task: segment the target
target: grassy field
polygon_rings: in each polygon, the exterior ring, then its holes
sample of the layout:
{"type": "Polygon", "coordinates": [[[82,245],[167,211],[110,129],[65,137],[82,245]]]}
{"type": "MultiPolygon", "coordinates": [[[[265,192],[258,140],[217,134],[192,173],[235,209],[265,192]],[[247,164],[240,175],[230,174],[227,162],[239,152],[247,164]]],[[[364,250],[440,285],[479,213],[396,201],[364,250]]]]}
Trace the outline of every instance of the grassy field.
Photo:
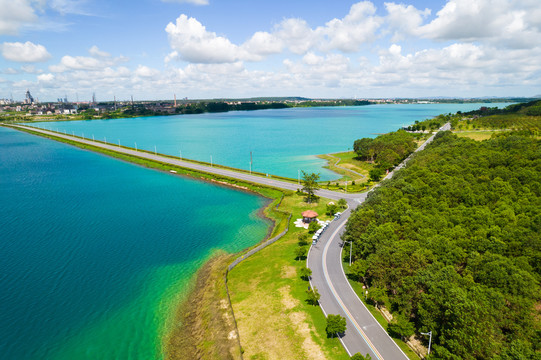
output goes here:
{"type": "Polygon", "coordinates": [[[532,116],[516,113],[511,114],[505,114],[486,116],[473,119],[466,119],[458,122],[453,126],[457,130],[465,130],[463,131],[472,130],[528,130],[537,131],[541,130],[541,116],[532,116]]]}
{"type": "Polygon", "coordinates": [[[335,191],[346,191],[345,181],[348,180],[347,189],[348,192],[359,192],[365,190],[368,182],[369,172],[375,165],[357,159],[355,152],[351,151],[346,152],[320,155],[317,156],[328,161],[328,165],[324,167],[343,176],[339,180],[327,182],[323,182],[320,184],[322,188],[335,191]],[[338,166],[334,165],[338,162],[338,166]]]}
{"type": "Polygon", "coordinates": [[[465,137],[470,138],[474,140],[480,141],[488,139],[492,138],[491,137],[494,133],[494,131],[491,131],[488,130],[484,131],[461,131],[455,132],[453,133],[459,137],[465,137]]]}
{"type": "MultiPolygon", "coordinates": [[[[308,204],[303,202],[303,197],[296,194],[289,194],[283,198],[281,208],[292,212],[290,231],[280,240],[244,261],[230,272],[228,283],[245,359],[350,359],[337,338],[327,338],[325,331],[326,321],[321,309],[306,302],[308,283],[299,277],[299,270],[306,266],[306,260],[296,260],[294,252],[298,245],[297,235],[308,230],[294,227],[293,223],[304,210],[312,209],[321,215],[325,213],[325,205],[330,201],[322,198],[318,204],[308,204]]],[[[318,218],[324,220],[330,218],[324,215],[318,218]]]]}

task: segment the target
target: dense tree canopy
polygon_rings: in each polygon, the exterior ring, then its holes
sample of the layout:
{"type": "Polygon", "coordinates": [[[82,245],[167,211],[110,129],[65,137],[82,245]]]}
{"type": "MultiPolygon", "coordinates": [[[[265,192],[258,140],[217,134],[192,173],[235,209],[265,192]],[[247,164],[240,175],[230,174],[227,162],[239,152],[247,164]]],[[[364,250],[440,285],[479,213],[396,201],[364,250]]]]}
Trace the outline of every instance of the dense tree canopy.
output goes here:
{"type": "Polygon", "coordinates": [[[400,130],[398,131],[382,135],[381,135],[373,139],[371,138],[363,138],[355,141],[353,148],[359,158],[369,161],[374,161],[380,168],[387,169],[397,165],[405,158],[416,149],[415,137],[404,130],[400,130]]]}
{"type": "Polygon", "coordinates": [[[407,167],[370,195],[366,203],[351,216],[343,240],[356,242],[353,247],[355,278],[369,284],[369,297],[378,302],[383,301],[399,317],[392,330],[404,337],[411,333],[411,323],[417,332],[433,331],[433,356],[445,359],[541,359],[541,140],[518,133],[503,133],[489,140],[478,142],[445,132],[438,135],[433,143],[414,157],[407,167]]]}
{"type": "Polygon", "coordinates": [[[327,322],[326,331],[328,335],[334,337],[335,334],[340,334],[345,332],[346,330],[346,319],[340,315],[329,314],[327,317],[327,322]]]}

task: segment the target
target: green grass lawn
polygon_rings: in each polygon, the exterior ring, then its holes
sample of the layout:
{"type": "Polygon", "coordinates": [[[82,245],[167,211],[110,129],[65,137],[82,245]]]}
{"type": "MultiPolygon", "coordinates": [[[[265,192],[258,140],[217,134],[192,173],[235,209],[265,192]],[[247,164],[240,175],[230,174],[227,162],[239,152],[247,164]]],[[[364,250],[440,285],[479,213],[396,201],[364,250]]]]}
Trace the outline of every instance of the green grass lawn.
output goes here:
{"type": "Polygon", "coordinates": [[[480,141],[484,140],[492,138],[490,137],[496,132],[487,130],[485,131],[461,131],[455,132],[453,133],[459,137],[465,137],[470,138],[474,140],[480,141]]]}
{"type": "Polygon", "coordinates": [[[369,177],[369,172],[374,166],[374,165],[356,158],[356,154],[351,151],[346,152],[321,155],[317,156],[328,161],[328,165],[325,167],[341,175],[340,179],[332,181],[320,183],[321,188],[329,190],[346,192],[346,179],[347,181],[347,192],[360,192],[366,190],[366,186],[371,184],[368,179],[369,177]],[[335,165],[339,159],[338,166],[335,165]]]}

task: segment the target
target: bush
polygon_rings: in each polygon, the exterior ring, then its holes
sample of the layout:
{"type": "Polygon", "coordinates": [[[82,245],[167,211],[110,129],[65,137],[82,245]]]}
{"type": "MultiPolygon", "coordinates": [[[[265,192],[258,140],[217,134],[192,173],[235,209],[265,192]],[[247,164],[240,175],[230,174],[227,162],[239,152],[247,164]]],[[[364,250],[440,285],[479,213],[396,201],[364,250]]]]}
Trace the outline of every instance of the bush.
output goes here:
{"type": "Polygon", "coordinates": [[[313,287],[313,289],[309,289],[305,292],[308,294],[307,302],[312,305],[318,305],[318,302],[320,298],[320,295],[316,287],[313,287]]]}
{"type": "Polygon", "coordinates": [[[330,314],[327,317],[327,322],[326,331],[328,336],[330,336],[334,337],[335,334],[341,334],[345,332],[346,330],[346,320],[343,316],[330,314]]]}
{"type": "Polygon", "coordinates": [[[308,281],[311,275],[312,275],[312,271],[310,268],[306,267],[300,269],[300,276],[302,280],[308,281]]]}
{"type": "Polygon", "coordinates": [[[388,325],[388,331],[392,336],[399,337],[404,340],[412,336],[415,332],[414,324],[407,320],[404,316],[398,314],[394,316],[394,321],[388,325]]]}
{"type": "Polygon", "coordinates": [[[309,233],[313,234],[318,230],[320,229],[320,226],[318,222],[316,221],[310,223],[308,229],[309,233]]]}
{"type": "Polygon", "coordinates": [[[330,203],[326,205],[326,213],[327,215],[332,216],[338,211],[338,207],[337,205],[333,203],[330,203]]]}
{"type": "Polygon", "coordinates": [[[299,246],[301,247],[297,247],[295,250],[296,259],[298,260],[305,259],[308,252],[308,250],[306,246],[299,246]]]}
{"type": "Polygon", "coordinates": [[[298,244],[299,246],[303,246],[308,245],[308,234],[303,232],[298,234],[298,244]]]}
{"type": "Polygon", "coordinates": [[[370,354],[367,353],[366,356],[361,355],[361,353],[355,353],[351,358],[351,360],[370,360],[372,359],[370,355],[370,354]]]}
{"type": "Polygon", "coordinates": [[[379,181],[383,175],[384,172],[383,169],[379,168],[374,168],[369,171],[370,180],[373,181],[379,181]]]}

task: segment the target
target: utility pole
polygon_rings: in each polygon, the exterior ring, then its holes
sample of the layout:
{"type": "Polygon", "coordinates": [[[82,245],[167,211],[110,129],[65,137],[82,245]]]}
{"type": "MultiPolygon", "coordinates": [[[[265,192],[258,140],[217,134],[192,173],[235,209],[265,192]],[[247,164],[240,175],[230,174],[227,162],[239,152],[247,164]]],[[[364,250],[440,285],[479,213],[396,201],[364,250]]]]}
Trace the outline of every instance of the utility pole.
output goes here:
{"type": "Polygon", "coordinates": [[[211,165],[212,168],[213,164],[212,155],[210,155],[211,165]]]}
{"type": "Polygon", "coordinates": [[[422,335],[426,335],[429,336],[429,341],[428,352],[427,356],[429,356],[430,355],[431,345],[432,331],[427,332],[429,333],[423,333],[421,332],[422,335]]]}
{"type": "Polygon", "coordinates": [[[155,144],[155,155],[157,155],[157,149],[155,144]]]}
{"type": "Polygon", "coordinates": [[[182,159],[182,154],[181,150],[179,150],[179,155],[181,161],[182,159]]]}
{"type": "Polygon", "coordinates": [[[352,241],[345,241],[350,243],[350,253],[349,262],[349,266],[351,266],[352,258],[352,241]]]}
{"type": "Polygon", "coordinates": [[[137,143],[135,141],[135,150],[137,151],[138,150],[137,147],[137,143]]]}

